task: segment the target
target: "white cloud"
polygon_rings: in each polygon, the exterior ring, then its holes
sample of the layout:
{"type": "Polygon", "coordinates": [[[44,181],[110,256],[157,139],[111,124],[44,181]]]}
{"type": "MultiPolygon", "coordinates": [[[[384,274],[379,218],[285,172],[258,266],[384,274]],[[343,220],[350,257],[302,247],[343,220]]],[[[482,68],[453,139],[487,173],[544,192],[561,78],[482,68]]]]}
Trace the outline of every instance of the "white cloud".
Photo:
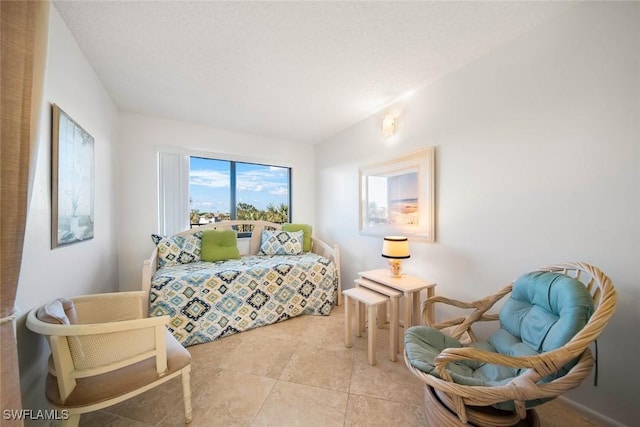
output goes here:
{"type": "Polygon", "coordinates": [[[278,196],[284,196],[288,195],[288,188],[283,186],[279,186],[270,190],[269,193],[270,194],[278,196]]]}
{"type": "Polygon", "coordinates": [[[222,188],[229,187],[230,181],[229,174],[217,171],[209,170],[192,170],[190,173],[190,185],[196,185],[214,188],[222,188]]]}
{"type": "Polygon", "coordinates": [[[244,171],[237,174],[237,186],[240,191],[267,192],[271,194],[279,194],[278,189],[282,187],[286,177],[286,173],[283,174],[283,168],[276,168],[275,170],[271,167],[267,168],[265,167],[264,169],[244,171]]]}

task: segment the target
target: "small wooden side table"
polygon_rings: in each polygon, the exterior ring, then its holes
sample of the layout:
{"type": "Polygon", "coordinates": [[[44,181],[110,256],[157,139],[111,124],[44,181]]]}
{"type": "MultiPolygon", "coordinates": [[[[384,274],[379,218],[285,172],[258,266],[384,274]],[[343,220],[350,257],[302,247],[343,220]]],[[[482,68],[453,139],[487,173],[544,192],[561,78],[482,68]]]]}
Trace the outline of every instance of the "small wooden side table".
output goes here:
{"type": "MultiPolygon", "coordinates": [[[[434,297],[436,284],[410,275],[404,274],[400,278],[392,277],[388,269],[377,269],[357,273],[362,277],[377,283],[403,292],[404,296],[403,300],[404,306],[403,320],[402,323],[405,331],[411,326],[419,324],[420,312],[420,293],[425,288],[427,293],[427,298],[434,297]]],[[[433,323],[435,319],[435,312],[428,312],[429,320],[433,323]]],[[[403,334],[399,334],[399,347],[403,350],[403,334]]]]}
{"type": "MultiPolygon", "coordinates": [[[[376,351],[375,347],[376,337],[376,306],[383,305],[389,301],[389,297],[362,287],[348,289],[343,291],[345,312],[345,346],[349,349],[352,345],[352,332],[351,328],[352,322],[352,317],[351,300],[355,301],[356,317],[356,336],[361,337],[364,325],[364,317],[362,316],[366,307],[368,319],[368,360],[370,365],[376,365],[376,351]]],[[[390,338],[389,353],[391,360],[395,361],[395,346],[392,338],[390,338]]]]}
{"type": "MultiPolygon", "coordinates": [[[[399,298],[404,294],[400,291],[363,278],[359,278],[354,281],[356,287],[363,287],[387,296],[390,298],[390,306],[391,310],[390,315],[390,340],[392,343],[392,349],[390,353],[390,360],[397,361],[396,356],[399,350],[399,298]]],[[[379,309],[378,315],[379,327],[382,328],[386,321],[386,305],[378,305],[379,309]]],[[[368,324],[371,327],[375,327],[375,325],[368,324]]]]}

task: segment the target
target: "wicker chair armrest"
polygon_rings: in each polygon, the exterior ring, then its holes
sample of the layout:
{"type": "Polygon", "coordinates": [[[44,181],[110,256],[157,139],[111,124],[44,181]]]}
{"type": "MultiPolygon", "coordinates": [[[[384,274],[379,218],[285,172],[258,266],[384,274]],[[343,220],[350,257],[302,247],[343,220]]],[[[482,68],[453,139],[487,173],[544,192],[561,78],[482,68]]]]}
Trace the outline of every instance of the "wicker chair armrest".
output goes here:
{"type": "Polygon", "coordinates": [[[473,318],[475,320],[495,320],[493,315],[487,315],[490,317],[486,319],[481,319],[488,310],[492,308],[495,304],[512,290],[512,285],[509,284],[496,293],[478,300],[470,302],[464,302],[440,296],[436,296],[429,298],[422,303],[422,311],[423,317],[427,322],[427,318],[426,314],[433,309],[431,306],[437,303],[442,303],[464,309],[473,309],[474,311],[463,319],[473,318]]]}
{"type": "Polygon", "coordinates": [[[494,364],[520,369],[524,368],[531,369],[537,373],[538,379],[557,371],[577,355],[570,352],[564,347],[549,352],[528,356],[510,356],[498,353],[494,353],[471,347],[464,347],[460,348],[448,348],[444,350],[436,357],[435,362],[436,369],[440,377],[448,381],[453,381],[445,368],[451,362],[466,360],[471,360],[494,364]]]}
{"type": "Polygon", "coordinates": [[[464,302],[440,296],[436,296],[429,298],[423,302],[422,309],[422,317],[425,324],[433,328],[438,329],[464,343],[475,342],[476,338],[472,328],[474,323],[480,321],[493,321],[498,319],[498,314],[486,314],[495,304],[512,290],[512,284],[509,284],[495,294],[489,296],[472,302],[464,302]],[[472,309],[473,311],[465,316],[457,317],[434,323],[430,322],[429,315],[434,308],[430,307],[436,303],[442,303],[464,309],[472,309]]]}
{"type": "Polygon", "coordinates": [[[423,306],[429,306],[433,305],[437,303],[441,303],[454,306],[460,308],[471,309],[475,308],[474,302],[464,302],[448,298],[441,296],[434,296],[429,298],[423,302],[423,306]]]}
{"type": "Polygon", "coordinates": [[[95,375],[129,365],[150,357],[156,357],[158,373],[166,371],[166,339],[169,316],[165,316],[96,324],[78,324],[66,325],[43,322],[37,318],[37,309],[33,309],[27,317],[27,327],[34,332],[47,336],[52,349],[55,371],[59,377],[78,378],[95,375]]]}
{"type": "Polygon", "coordinates": [[[77,324],[67,325],[55,324],[44,322],[38,319],[36,315],[37,308],[29,313],[27,320],[27,325],[29,329],[37,333],[48,336],[82,336],[131,331],[140,329],[153,328],[159,325],[167,325],[170,319],[170,316],[162,316],[147,318],[119,321],[89,324],[77,324]]]}
{"type": "Polygon", "coordinates": [[[482,314],[479,318],[475,319],[470,319],[469,316],[462,316],[454,318],[447,319],[433,324],[426,324],[435,329],[442,330],[460,325],[467,321],[467,329],[471,327],[475,322],[480,321],[494,321],[499,320],[498,314],[482,314]]]}

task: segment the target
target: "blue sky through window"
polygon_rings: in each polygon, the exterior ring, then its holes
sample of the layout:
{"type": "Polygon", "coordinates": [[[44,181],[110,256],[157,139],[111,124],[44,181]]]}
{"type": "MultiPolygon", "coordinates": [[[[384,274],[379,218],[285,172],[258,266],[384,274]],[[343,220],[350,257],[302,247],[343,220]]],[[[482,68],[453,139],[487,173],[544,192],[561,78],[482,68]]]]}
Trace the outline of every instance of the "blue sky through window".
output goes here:
{"type": "MultiPolygon", "coordinates": [[[[227,161],[194,157],[190,157],[190,180],[189,184],[191,208],[203,212],[213,212],[230,213],[230,196],[231,162],[227,161]]],[[[260,210],[264,210],[269,203],[277,206],[281,204],[289,205],[289,168],[237,162],[236,167],[237,203],[248,203],[260,210]]]]}
{"type": "Polygon", "coordinates": [[[190,208],[198,210],[200,212],[221,212],[226,213],[230,212],[230,162],[196,157],[190,157],[190,164],[189,182],[190,200],[190,208]]]}
{"type": "Polygon", "coordinates": [[[261,210],[265,209],[269,203],[278,206],[281,204],[289,205],[289,172],[288,168],[261,165],[246,163],[236,163],[237,193],[237,202],[250,204],[261,210]]]}

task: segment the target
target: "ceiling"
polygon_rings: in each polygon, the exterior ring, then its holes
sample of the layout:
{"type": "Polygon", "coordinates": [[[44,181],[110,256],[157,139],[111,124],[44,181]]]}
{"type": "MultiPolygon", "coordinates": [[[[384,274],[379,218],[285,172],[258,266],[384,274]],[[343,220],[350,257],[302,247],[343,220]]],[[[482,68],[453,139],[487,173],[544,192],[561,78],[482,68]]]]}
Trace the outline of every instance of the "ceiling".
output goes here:
{"type": "Polygon", "coordinates": [[[573,2],[210,2],[53,1],[57,9],[120,111],[134,112],[304,143],[315,143],[331,136],[372,114],[402,96],[448,74],[573,6],[573,2]]]}

